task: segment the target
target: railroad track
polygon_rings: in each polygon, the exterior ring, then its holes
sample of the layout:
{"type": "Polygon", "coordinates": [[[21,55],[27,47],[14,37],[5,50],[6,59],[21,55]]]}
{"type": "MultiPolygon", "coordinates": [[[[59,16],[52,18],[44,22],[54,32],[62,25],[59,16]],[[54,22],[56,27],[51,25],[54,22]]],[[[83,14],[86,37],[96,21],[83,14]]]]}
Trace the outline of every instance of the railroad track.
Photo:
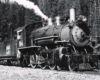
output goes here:
{"type": "Polygon", "coordinates": [[[97,69],[91,70],[86,69],[88,70],[80,70],[76,72],[72,72],[65,70],[58,71],[56,70],[50,71],[52,70],[47,69],[43,70],[39,68],[33,69],[28,67],[26,68],[27,67],[20,68],[22,67],[10,66],[6,66],[0,65],[0,80],[99,80],[100,78],[100,70],[95,70],[97,69]]]}

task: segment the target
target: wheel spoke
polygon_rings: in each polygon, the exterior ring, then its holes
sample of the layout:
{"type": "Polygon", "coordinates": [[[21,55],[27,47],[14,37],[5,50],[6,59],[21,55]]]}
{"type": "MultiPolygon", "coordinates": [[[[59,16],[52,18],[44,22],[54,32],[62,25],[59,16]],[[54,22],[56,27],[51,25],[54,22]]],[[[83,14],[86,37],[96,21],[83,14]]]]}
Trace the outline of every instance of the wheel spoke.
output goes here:
{"type": "Polygon", "coordinates": [[[42,63],[41,65],[40,63],[40,68],[43,69],[47,68],[46,67],[46,63],[42,63]]]}
{"type": "Polygon", "coordinates": [[[36,54],[32,54],[34,55],[30,55],[30,65],[32,68],[36,68],[37,64],[36,66],[36,54]]]}
{"type": "Polygon", "coordinates": [[[54,70],[56,66],[55,64],[50,64],[49,67],[51,70],[54,70]]]}
{"type": "Polygon", "coordinates": [[[60,65],[55,66],[57,67],[57,71],[58,69],[59,71],[63,69],[62,68],[60,65]]]}
{"type": "Polygon", "coordinates": [[[79,69],[79,67],[78,63],[72,62],[70,62],[68,66],[69,70],[71,71],[75,71],[79,69]]]}
{"type": "Polygon", "coordinates": [[[33,69],[36,68],[37,65],[35,64],[30,64],[30,65],[33,69]]]}

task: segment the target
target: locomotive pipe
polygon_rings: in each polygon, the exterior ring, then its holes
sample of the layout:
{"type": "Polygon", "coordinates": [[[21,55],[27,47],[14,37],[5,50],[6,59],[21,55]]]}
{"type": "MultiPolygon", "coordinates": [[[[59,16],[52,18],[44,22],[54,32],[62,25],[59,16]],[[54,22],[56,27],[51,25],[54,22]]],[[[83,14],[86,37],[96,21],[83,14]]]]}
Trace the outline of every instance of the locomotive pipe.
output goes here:
{"type": "Polygon", "coordinates": [[[70,10],[70,22],[74,22],[75,20],[75,10],[76,9],[72,8],[70,10]]]}

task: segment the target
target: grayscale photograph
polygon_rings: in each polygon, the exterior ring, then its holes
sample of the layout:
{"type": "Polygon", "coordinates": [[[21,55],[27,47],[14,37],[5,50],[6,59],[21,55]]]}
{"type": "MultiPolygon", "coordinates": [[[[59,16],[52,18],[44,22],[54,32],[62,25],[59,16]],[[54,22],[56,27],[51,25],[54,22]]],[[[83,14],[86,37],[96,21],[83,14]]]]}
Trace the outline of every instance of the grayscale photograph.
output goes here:
{"type": "Polygon", "coordinates": [[[0,80],[100,80],[100,27],[100,0],[0,0],[0,80]]]}

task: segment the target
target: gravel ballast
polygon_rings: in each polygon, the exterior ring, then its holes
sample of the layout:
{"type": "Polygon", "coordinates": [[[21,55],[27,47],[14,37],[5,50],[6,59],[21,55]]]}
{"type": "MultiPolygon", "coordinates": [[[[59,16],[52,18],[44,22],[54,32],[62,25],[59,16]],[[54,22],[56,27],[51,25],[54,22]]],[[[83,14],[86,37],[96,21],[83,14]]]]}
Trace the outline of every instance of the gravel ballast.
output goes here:
{"type": "Polygon", "coordinates": [[[30,68],[24,68],[12,66],[6,66],[0,65],[0,80],[100,80],[100,71],[96,70],[92,71],[82,71],[72,72],[64,70],[60,71],[56,71],[56,70],[53,71],[48,69],[44,70],[42,70],[39,68],[34,69],[30,68]]]}

